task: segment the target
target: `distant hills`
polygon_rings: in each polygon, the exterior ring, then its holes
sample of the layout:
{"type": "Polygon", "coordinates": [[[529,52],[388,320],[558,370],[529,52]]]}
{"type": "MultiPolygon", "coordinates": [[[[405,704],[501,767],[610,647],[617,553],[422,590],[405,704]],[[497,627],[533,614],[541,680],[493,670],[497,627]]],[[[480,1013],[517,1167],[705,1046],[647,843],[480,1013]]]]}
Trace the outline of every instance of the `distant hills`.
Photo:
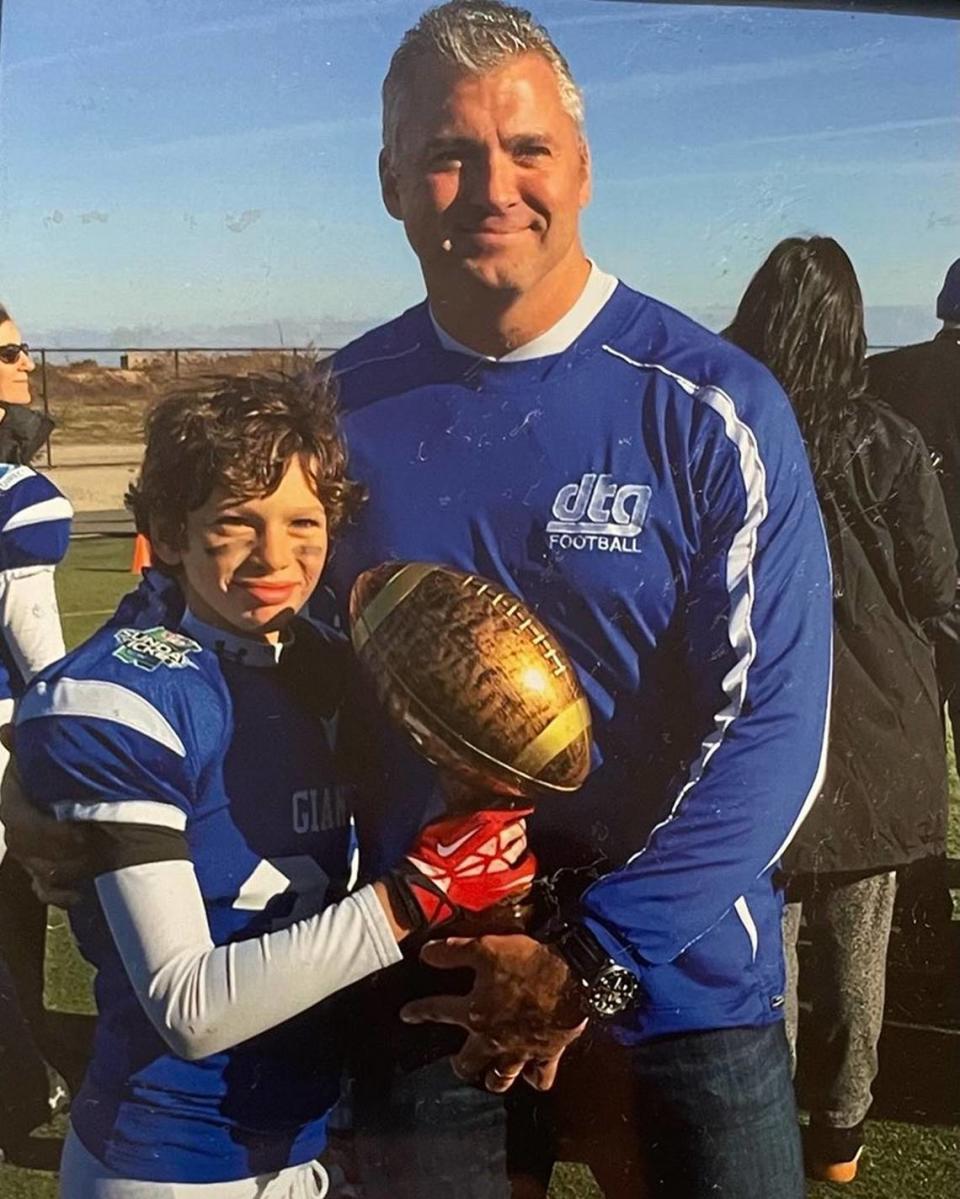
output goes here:
{"type": "MultiPolygon", "coordinates": [[[[933,336],[940,327],[940,323],[935,317],[933,304],[928,308],[917,306],[870,306],[866,308],[865,319],[868,341],[872,347],[903,345],[925,340],[933,336]]],[[[691,315],[711,329],[720,330],[726,326],[733,317],[733,309],[715,307],[691,310],[691,315]]]]}
{"type": "MultiPolygon", "coordinates": [[[[121,326],[111,329],[79,326],[27,330],[28,340],[37,347],[99,347],[118,350],[136,347],[271,347],[292,346],[339,347],[387,318],[383,315],[363,320],[342,320],[326,317],[311,322],[295,319],[224,325],[201,324],[180,326],[170,325],[121,326]]],[[[866,309],[867,334],[871,345],[896,345],[925,340],[934,334],[939,326],[931,304],[929,308],[918,306],[871,306],[866,309]]],[[[709,307],[688,309],[693,316],[711,329],[721,330],[733,316],[730,308],[709,307]]]]}
{"type": "Polygon", "coordinates": [[[29,329],[28,339],[32,345],[49,349],[57,347],[97,348],[121,350],[132,348],[193,347],[237,348],[310,346],[337,348],[387,318],[380,316],[364,321],[321,318],[316,323],[299,320],[270,321],[223,325],[206,324],[121,326],[111,329],[82,326],[60,326],[54,329],[29,329]]]}

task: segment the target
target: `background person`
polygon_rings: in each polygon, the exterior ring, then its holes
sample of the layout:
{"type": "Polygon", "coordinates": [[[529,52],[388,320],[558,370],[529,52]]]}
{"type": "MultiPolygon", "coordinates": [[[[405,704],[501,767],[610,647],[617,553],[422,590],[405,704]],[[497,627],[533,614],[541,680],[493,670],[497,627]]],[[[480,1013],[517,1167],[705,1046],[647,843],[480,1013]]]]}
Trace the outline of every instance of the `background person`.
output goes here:
{"type": "MultiPolygon", "coordinates": [[[[867,363],[871,392],[918,427],[935,461],[955,542],[960,543],[960,258],[949,267],[937,300],[936,315],[943,323],[940,332],[930,341],[869,357],[867,363]]],[[[895,919],[902,931],[901,944],[912,966],[921,970],[928,980],[922,1019],[936,1018],[939,1004],[949,1005],[955,986],[955,953],[951,935],[952,904],[945,856],[932,856],[898,872],[898,912],[895,919]]],[[[956,600],[950,613],[926,626],[933,639],[941,699],[951,723],[955,759],[960,738],[960,605],[956,600]]]]}
{"type": "MultiPolygon", "coordinates": [[[[892,407],[917,427],[938,464],[938,473],[955,542],[960,543],[960,258],[948,270],[937,300],[936,315],[943,322],[941,330],[930,341],[871,356],[867,364],[871,392],[892,407]]],[[[960,623],[956,618],[939,623],[936,643],[938,676],[942,695],[949,713],[956,747],[960,741],[960,623]]]]}
{"type": "Polygon", "coordinates": [[[839,1183],[853,1180],[862,1148],[864,1120],[870,1105],[883,1012],[886,957],[898,866],[945,850],[947,807],[945,753],[932,646],[922,623],[950,610],[956,585],[956,551],[942,494],[922,437],[914,427],[868,394],[861,292],[850,259],[831,237],[780,241],[748,285],[726,336],[769,367],[791,398],[810,456],[827,529],[833,572],[835,646],[828,767],[823,789],[783,861],[790,883],[784,925],[789,972],[788,1029],[795,1045],[797,1029],[797,941],[802,911],[812,943],[810,990],[814,1004],[801,1047],[811,1060],[808,1167],[812,1177],[839,1183]]]}
{"type": "MultiPolygon", "coordinates": [[[[30,409],[30,376],[35,367],[20,331],[7,310],[0,305],[0,724],[10,723],[15,700],[35,673],[63,655],[64,649],[53,574],[67,550],[73,508],[50,481],[30,468],[30,460],[49,435],[53,422],[30,409]]],[[[43,999],[46,908],[32,893],[29,878],[18,863],[6,855],[4,831],[0,823],[0,1148],[15,1155],[24,1136],[47,1119],[66,1095],[58,1080],[49,1076],[40,1051],[52,1048],[45,1023],[43,999]]],[[[0,773],[6,767],[7,752],[0,746],[0,773]]]]}

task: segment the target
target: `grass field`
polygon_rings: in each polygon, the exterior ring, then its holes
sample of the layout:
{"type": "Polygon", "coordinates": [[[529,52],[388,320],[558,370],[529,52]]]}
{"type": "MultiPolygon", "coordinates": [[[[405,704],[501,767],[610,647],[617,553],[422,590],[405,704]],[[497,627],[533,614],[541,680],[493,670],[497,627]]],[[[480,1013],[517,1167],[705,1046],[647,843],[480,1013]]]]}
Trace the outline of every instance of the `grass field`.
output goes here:
{"type": "MultiPolygon", "coordinates": [[[[810,1199],[825,1199],[843,1193],[854,1199],[958,1199],[960,1195],[960,1128],[875,1120],[870,1124],[860,1180],[844,1188],[813,1184],[809,1191],[810,1199]]],[[[125,539],[75,541],[64,566],[57,575],[66,640],[72,646],[90,634],[113,608],[120,595],[134,584],[129,569],[132,542],[125,539]]],[[[89,987],[89,973],[73,948],[63,912],[51,908],[47,977],[47,1006],[61,1011],[88,1013],[93,1010],[89,987]]],[[[54,1173],[3,1164],[0,1168],[0,1199],[56,1199],[56,1185],[54,1173]]],[[[550,1199],[592,1199],[600,1194],[586,1168],[572,1163],[556,1168],[550,1199]]],[[[950,853],[960,857],[960,786],[954,773],[952,777],[953,816],[950,853]]],[[[46,1155],[54,1162],[62,1123],[43,1131],[49,1142],[46,1155]]],[[[917,1070],[937,1071],[937,1061],[917,1062],[917,1070]]]]}

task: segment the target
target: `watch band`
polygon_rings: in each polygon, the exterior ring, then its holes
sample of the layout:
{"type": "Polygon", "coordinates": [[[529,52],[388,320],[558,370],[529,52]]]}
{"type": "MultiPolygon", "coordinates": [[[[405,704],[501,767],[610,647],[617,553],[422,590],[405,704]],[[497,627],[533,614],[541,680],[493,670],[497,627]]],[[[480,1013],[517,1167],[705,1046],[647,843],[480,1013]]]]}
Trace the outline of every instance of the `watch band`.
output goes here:
{"type": "Polygon", "coordinates": [[[581,1005],[586,1015],[603,1018],[608,1018],[629,1009],[636,1001],[639,985],[636,975],[613,960],[589,929],[582,925],[567,925],[553,943],[567,964],[579,988],[581,1005]]]}

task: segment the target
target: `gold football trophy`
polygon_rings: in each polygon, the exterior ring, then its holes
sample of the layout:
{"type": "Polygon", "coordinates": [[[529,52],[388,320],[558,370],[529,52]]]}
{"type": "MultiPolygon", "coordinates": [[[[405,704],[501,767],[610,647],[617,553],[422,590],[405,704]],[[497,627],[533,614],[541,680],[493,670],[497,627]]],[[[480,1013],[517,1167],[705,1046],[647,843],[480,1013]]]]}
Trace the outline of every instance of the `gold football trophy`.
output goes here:
{"type": "MultiPolygon", "coordinates": [[[[585,779],[590,765],[591,722],[589,706],[569,658],[553,636],[521,600],[492,581],[431,563],[386,563],[360,574],[350,596],[351,635],[355,651],[390,716],[404,729],[420,752],[441,770],[448,811],[526,806],[548,795],[575,791],[585,779]]],[[[510,931],[529,926],[533,904],[520,898],[487,909],[453,930],[463,933],[510,931]]]]}
{"type": "Polygon", "coordinates": [[[349,599],[352,643],[384,706],[424,756],[439,767],[448,781],[449,808],[522,806],[549,794],[574,792],[586,778],[590,763],[591,722],[589,706],[571,663],[559,643],[522,600],[489,580],[430,563],[385,563],[358,576],[349,599]]]}

